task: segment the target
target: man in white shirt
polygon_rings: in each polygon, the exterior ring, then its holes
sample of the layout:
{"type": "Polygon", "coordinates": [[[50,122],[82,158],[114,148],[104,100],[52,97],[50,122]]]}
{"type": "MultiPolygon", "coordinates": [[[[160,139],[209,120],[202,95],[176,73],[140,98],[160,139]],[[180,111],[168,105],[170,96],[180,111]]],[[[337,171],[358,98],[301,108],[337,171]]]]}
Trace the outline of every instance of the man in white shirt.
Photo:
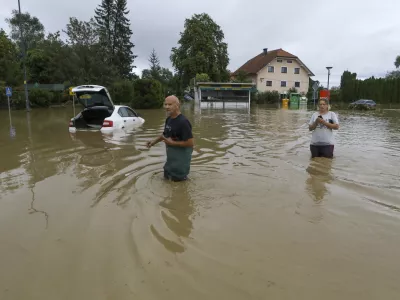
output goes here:
{"type": "Polygon", "coordinates": [[[321,99],[319,102],[319,112],[315,112],[312,116],[309,123],[309,130],[313,131],[310,145],[310,149],[312,158],[317,157],[324,157],[331,158],[333,157],[334,143],[334,139],[333,130],[339,130],[339,123],[337,115],[333,112],[329,111],[328,106],[328,101],[325,99],[321,99]]]}

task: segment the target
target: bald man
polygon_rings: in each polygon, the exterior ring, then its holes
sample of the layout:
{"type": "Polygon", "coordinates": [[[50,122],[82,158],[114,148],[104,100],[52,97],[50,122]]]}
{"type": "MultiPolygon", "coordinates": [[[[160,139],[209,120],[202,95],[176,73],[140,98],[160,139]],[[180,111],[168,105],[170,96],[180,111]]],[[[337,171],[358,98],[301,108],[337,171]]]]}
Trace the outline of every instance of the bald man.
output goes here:
{"type": "Polygon", "coordinates": [[[191,124],[187,118],[180,113],[180,104],[179,99],[175,96],[168,96],[164,102],[164,107],[168,115],[167,119],[166,119],[163,133],[154,140],[147,143],[147,147],[150,148],[162,140],[166,145],[167,160],[164,166],[164,178],[174,181],[181,181],[186,180],[189,173],[194,143],[191,124]]]}

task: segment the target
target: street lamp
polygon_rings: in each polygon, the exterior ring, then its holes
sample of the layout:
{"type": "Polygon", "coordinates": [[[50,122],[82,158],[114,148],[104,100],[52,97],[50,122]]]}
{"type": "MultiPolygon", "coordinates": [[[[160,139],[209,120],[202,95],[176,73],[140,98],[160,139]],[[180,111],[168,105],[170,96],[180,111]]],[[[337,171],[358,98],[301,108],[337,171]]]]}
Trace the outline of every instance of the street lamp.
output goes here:
{"type": "Polygon", "coordinates": [[[24,78],[24,83],[26,102],[26,109],[29,113],[30,109],[29,100],[28,94],[27,83],[26,73],[25,56],[25,42],[23,37],[22,22],[21,11],[20,4],[20,0],[18,0],[19,12],[19,23],[21,40],[21,44],[23,60],[24,78]]]}
{"type": "Polygon", "coordinates": [[[328,77],[327,88],[329,92],[329,81],[330,73],[330,69],[332,69],[332,67],[326,67],[326,68],[328,71],[328,77]]]}

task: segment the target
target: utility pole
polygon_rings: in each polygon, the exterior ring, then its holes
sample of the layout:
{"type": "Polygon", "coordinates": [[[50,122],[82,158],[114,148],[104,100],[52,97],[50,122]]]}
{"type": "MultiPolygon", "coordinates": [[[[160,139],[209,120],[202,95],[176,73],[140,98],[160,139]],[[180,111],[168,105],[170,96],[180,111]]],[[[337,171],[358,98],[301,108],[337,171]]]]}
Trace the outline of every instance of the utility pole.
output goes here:
{"type": "Polygon", "coordinates": [[[24,78],[24,84],[26,103],[26,109],[28,113],[30,111],[29,98],[28,96],[27,81],[26,71],[25,58],[26,51],[25,46],[25,41],[23,35],[22,24],[21,9],[20,4],[20,0],[18,0],[19,14],[19,23],[21,40],[22,58],[23,62],[24,78]]]}

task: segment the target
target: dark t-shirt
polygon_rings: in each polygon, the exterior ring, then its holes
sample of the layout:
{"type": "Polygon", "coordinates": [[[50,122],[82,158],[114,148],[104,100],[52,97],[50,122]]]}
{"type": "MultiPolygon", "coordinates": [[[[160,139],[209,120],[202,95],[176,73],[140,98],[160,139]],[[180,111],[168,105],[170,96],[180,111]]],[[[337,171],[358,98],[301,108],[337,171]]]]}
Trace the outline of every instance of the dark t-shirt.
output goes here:
{"type": "Polygon", "coordinates": [[[168,117],[165,122],[165,125],[163,135],[167,138],[171,138],[176,141],[186,141],[191,138],[193,138],[192,132],[192,128],[191,124],[187,118],[183,115],[181,114],[174,118],[168,117]]]}
{"type": "MultiPolygon", "coordinates": [[[[166,147],[167,160],[164,166],[164,170],[167,174],[169,176],[175,179],[183,179],[189,174],[190,170],[190,165],[192,156],[193,148],[191,147],[167,146],[166,147]]],[[[188,119],[181,114],[175,118],[168,117],[166,120],[163,135],[167,138],[171,138],[177,141],[186,141],[191,138],[193,138],[192,131],[192,127],[188,119]]]]}

